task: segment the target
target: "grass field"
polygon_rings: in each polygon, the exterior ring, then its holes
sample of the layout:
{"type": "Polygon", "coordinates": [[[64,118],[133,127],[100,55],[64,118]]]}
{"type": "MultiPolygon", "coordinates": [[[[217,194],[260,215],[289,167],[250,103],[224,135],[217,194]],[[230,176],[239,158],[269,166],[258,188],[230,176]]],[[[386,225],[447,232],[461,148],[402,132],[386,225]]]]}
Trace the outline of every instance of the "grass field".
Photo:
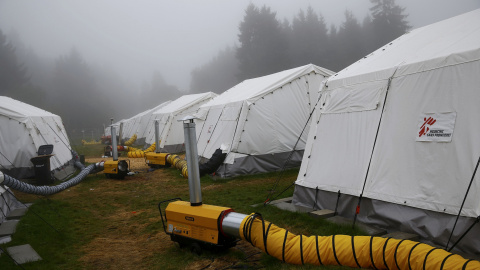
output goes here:
{"type": "MultiPolygon", "coordinates": [[[[177,170],[170,168],[148,172],[143,160],[132,162],[132,170],[139,172],[122,180],[107,179],[103,174],[90,175],[78,185],[60,193],[47,197],[43,197],[15,192],[18,199],[25,203],[34,203],[19,224],[11,242],[0,246],[4,248],[29,243],[44,260],[21,265],[26,269],[234,269],[238,268],[253,269],[301,269],[319,268],[312,266],[294,266],[285,264],[261,252],[244,241],[240,241],[236,247],[217,254],[206,251],[199,256],[193,254],[187,249],[182,249],[164,233],[157,205],[159,201],[176,197],[188,200],[188,183],[177,170]]],[[[278,172],[259,175],[238,177],[226,180],[214,180],[208,176],[201,178],[203,203],[228,207],[245,214],[260,212],[265,219],[296,234],[316,235],[346,234],[357,235],[362,233],[353,230],[348,226],[338,226],[323,220],[314,219],[305,214],[287,212],[272,206],[250,206],[263,202],[278,177],[278,172]]],[[[86,156],[87,161],[94,162],[103,154],[103,145],[76,146],[78,152],[86,156]]],[[[278,191],[283,189],[295,181],[298,171],[294,169],[285,172],[280,180],[278,191]]],[[[3,254],[0,258],[0,269],[22,269],[3,254]]],[[[293,187],[280,196],[281,197],[293,196],[293,187]]],[[[340,267],[324,267],[328,269],[344,269],[340,267]]]]}

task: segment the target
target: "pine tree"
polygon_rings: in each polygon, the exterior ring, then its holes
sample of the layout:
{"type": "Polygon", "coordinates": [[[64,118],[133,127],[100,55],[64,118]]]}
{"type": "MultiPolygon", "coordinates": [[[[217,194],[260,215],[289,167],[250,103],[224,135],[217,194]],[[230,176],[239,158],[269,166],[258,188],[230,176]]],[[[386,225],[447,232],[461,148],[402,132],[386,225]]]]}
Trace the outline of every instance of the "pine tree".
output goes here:
{"type": "Polygon", "coordinates": [[[338,31],[337,36],[336,44],[337,56],[334,70],[340,70],[346,67],[359,59],[365,55],[365,50],[363,47],[363,42],[362,29],[356,18],[351,11],[345,10],[345,20],[342,24],[338,31]]]}
{"type": "Polygon", "coordinates": [[[15,47],[11,43],[7,41],[6,35],[0,30],[0,93],[3,95],[11,93],[15,88],[20,87],[26,84],[29,80],[26,69],[23,65],[18,63],[17,57],[15,51],[15,47]]]}
{"type": "Polygon", "coordinates": [[[323,66],[327,63],[327,56],[328,38],[326,25],[322,16],[317,14],[310,5],[307,9],[306,15],[301,9],[298,14],[293,20],[293,37],[291,49],[292,57],[295,66],[303,65],[312,63],[323,66]]]}
{"type": "Polygon", "coordinates": [[[289,63],[286,38],[280,24],[276,18],[276,13],[271,11],[268,7],[264,6],[259,10],[255,5],[251,4],[246,8],[244,19],[240,24],[239,31],[239,41],[240,45],[237,51],[236,56],[239,62],[239,69],[238,80],[242,80],[274,73],[289,67],[289,63]]]}
{"type": "Polygon", "coordinates": [[[375,44],[377,48],[378,48],[384,45],[402,35],[411,28],[406,19],[409,15],[404,14],[405,8],[396,5],[395,0],[370,0],[373,5],[370,9],[372,18],[372,24],[373,30],[375,34],[375,44]]]}
{"type": "Polygon", "coordinates": [[[238,66],[238,62],[235,56],[236,48],[228,46],[223,50],[220,51],[211,61],[204,65],[193,70],[191,74],[190,92],[195,93],[200,93],[208,91],[211,91],[219,94],[235,85],[239,82],[235,75],[239,73],[238,66]]]}

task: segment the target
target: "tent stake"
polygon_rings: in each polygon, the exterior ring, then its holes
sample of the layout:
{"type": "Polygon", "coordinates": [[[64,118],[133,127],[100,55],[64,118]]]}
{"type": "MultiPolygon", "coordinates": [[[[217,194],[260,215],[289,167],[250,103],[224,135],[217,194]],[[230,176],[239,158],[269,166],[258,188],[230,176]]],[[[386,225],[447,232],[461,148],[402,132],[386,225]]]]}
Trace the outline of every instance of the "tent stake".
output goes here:
{"type": "Polygon", "coordinates": [[[318,191],[318,186],[316,187],[315,198],[314,203],[312,207],[313,210],[316,210],[317,199],[318,191]]]}
{"type": "MultiPolygon", "coordinates": [[[[445,249],[447,249],[452,236],[456,226],[458,220],[462,210],[467,197],[473,181],[475,177],[478,167],[480,163],[480,156],[479,158],[474,171],[470,182],[465,195],[459,211],[457,216],[452,230],[446,245],[445,249]]],[[[476,222],[478,222],[478,217],[477,220],[476,222]]],[[[471,229],[470,227],[469,230],[471,229]]],[[[463,239],[463,236],[462,237],[463,239]]],[[[461,238],[460,239],[461,241],[461,238]]]]}
{"type": "Polygon", "coordinates": [[[337,211],[338,209],[338,205],[341,194],[341,192],[339,189],[338,193],[337,200],[335,208],[334,215],[335,217],[338,213],[337,211]]]}

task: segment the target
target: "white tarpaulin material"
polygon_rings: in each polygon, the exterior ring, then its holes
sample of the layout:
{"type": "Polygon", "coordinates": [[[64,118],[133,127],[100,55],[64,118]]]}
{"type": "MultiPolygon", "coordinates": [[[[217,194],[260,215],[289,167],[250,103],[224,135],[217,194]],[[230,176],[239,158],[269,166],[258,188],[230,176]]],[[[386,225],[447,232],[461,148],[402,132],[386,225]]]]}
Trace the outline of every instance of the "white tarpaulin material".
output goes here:
{"type": "MultiPolygon", "coordinates": [[[[148,123],[153,112],[169,104],[172,101],[166,101],[155,107],[147,110],[138,114],[131,118],[121,120],[113,124],[116,128],[117,135],[119,135],[120,124],[123,123],[123,132],[122,136],[124,140],[129,140],[134,134],[138,135],[135,144],[140,145],[145,144],[145,133],[147,129],[148,123]]],[[[105,136],[109,136],[111,132],[111,125],[105,128],[105,136]]]]}
{"type": "Polygon", "coordinates": [[[131,138],[132,136],[137,135],[137,141],[140,141],[143,135],[149,119],[152,113],[165,106],[169,104],[172,101],[166,101],[157,106],[153,108],[140,113],[128,119],[123,121],[123,130],[122,139],[127,140],[131,138]],[[142,122],[145,123],[142,127],[142,122]]]}
{"type": "MultiPolygon", "coordinates": [[[[246,80],[226,91],[205,105],[201,106],[196,116],[205,121],[197,121],[198,145],[198,154],[203,157],[209,159],[212,155],[222,144],[226,145],[228,154],[224,164],[217,172],[224,177],[232,176],[237,174],[262,172],[280,169],[285,159],[293,148],[314,106],[318,99],[318,90],[322,81],[334,72],[330,71],[314,65],[310,64],[304,66],[253,79],[246,80]],[[252,157],[252,161],[244,160],[252,157]]],[[[306,131],[301,138],[295,150],[303,150],[305,145],[307,133],[306,131]]]]}
{"type": "Polygon", "coordinates": [[[184,149],[183,145],[184,141],[183,123],[177,121],[186,116],[195,114],[199,107],[217,96],[214,92],[208,92],[206,93],[185,95],[173,101],[167,105],[153,112],[152,113],[145,131],[146,143],[150,145],[154,143],[155,139],[155,121],[159,121],[159,145],[162,151],[172,152],[173,153],[183,151],[184,149]]]}
{"type": "Polygon", "coordinates": [[[61,119],[59,116],[41,109],[5,96],[0,96],[0,170],[4,171],[12,177],[21,178],[34,176],[33,165],[30,159],[37,156],[38,148],[43,145],[53,145],[53,155],[50,159],[51,170],[61,170],[72,158],[70,143],[61,119]]]}
{"type": "MultiPolygon", "coordinates": [[[[364,198],[405,206],[410,209],[420,209],[453,215],[458,213],[480,153],[480,122],[475,119],[480,113],[480,75],[480,9],[469,13],[414,30],[402,36],[329,78],[322,90],[322,97],[313,121],[298,178],[294,201],[299,204],[312,206],[312,201],[307,201],[307,190],[318,190],[345,194],[357,197],[363,194],[364,198]]],[[[480,175],[477,175],[462,211],[461,216],[472,217],[480,216],[480,175]]],[[[448,230],[442,228],[426,236],[434,238],[448,230]]],[[[392,219],[402,219],[398,212],[392,219]]],[[[418,229],[419,224],[412,225],[412,230],[418,229]]],[[[412,221],[399,220],[400,224],[412,221]]]]}

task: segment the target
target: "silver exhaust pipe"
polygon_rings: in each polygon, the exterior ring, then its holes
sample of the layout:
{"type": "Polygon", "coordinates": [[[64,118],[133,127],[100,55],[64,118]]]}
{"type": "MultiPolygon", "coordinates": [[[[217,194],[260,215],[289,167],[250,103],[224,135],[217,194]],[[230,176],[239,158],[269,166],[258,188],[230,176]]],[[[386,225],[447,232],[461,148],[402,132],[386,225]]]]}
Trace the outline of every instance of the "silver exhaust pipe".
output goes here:
{"type": "Polygon", "coordinates": [[[159,133],[159,123],[157,119],[155,122],[155,153],[159,153],[160,151],[159,133]]]}
{"type": "Polygon", "coordinates": [[[200,180],[197,145],[194,118],[190,116],[188,116],[183,119],[178,121],[183,121],[186,155],[188,175],[189,190],[190,198],[190,202],[191,206],[197,206],[202,205],[202,198],[200,180]]]}
{"type": "Polygon", "coordinates": [[[111,132],[112,148],[112,156],[114,161],[117,161],[118,159],[118,152],[117,145],[116,134],[116,130],[114,126],[112,124],[111,128],[111,132]]]}

